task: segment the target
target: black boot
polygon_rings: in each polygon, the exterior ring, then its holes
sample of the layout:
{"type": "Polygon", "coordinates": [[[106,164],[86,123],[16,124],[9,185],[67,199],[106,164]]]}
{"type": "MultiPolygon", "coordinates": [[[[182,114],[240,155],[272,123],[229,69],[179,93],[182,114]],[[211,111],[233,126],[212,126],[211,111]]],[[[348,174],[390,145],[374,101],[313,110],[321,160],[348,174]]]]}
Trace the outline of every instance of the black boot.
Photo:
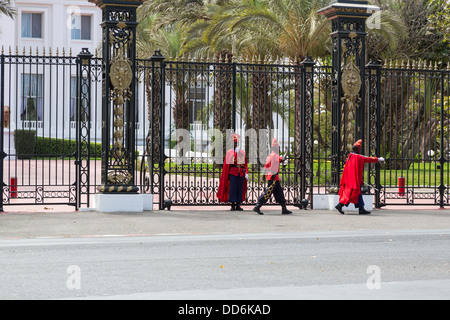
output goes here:
{"type": "Polygon", "coordinates": [[[262,206],[262,204],[258,202],[254,208],[253,207],[253,211],[257,212],[258,214],[263,215],[264,213],[260,211],[260,209],[262,206]]]}
{"type": "Polygon", "coordinates": [[[243,211],[243,208],[239,205],[241,204],[237,203],[236,204],[235,210],[238,211],[243,211]]]}
{"type": "Polygon", "coordinates": [[[344,214],[344,212],[342,208],[343,208],[344,204],[340,203],[339,203],[334,207],[342,214],[344,214]]]}
{"type": "Polygon", "coordinates": [[[364,215],[371,214],[371,212],[367,211],[362,207],[359,208],[359,213],[360,215],[364,215]]]}
{"type": "Polygon", "coordinates": [[[289,211],[286,207],[286,204],[281,204],[282,210],[282,214],[291,214],[292,212],[293,211],[289,211]]]}
{"type": "Polygon", "coordinates": [[[236,210],[236,206],[235,203],[232,202],[231,204],[231,208],[230,211],[235,211],[236,210]]]}

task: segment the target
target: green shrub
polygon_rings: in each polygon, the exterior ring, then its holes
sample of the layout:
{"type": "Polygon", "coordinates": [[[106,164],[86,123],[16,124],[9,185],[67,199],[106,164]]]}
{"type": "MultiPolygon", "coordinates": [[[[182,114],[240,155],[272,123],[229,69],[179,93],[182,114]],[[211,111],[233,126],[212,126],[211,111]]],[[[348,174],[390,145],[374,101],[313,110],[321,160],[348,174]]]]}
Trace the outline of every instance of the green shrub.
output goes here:
{"type": "Polygon", "coordinates": [[[28,159],[34,156],[35,152],[36,144],[36,130],[30,130],[24,129],[26,130],[15,130],[14,139],[15,147],[16,151],[16,155],[18,159],[28,159]]]}
{"type": "MultiPolygon", "coordinates": [[[[76,140],[61,139],[45,137],[36,137],[36,131],[32,130],[16,130],[14,140],[16,148],[17,158],[20,159],[24,159],[48,157],[70,157],[74,156],[76,149],[76,140]]],[[[102,143],[90,143],[90,159],[101,158],[102,147],[102,143]]],[[[140,156],[139,153],[136,149],[136,157],[140,156]]]]}
{"type": "MultiPolygon", "coordinates": [[[[35,156],[40,157],[66,157],[73,156],[76,150],[76,140],[59,139],[53,138],[41,137],[37,137],[37,143],[35,152],[35,156]]],[[[101,157],[101,143],[90,143],[90,158],[101,157]]]]}

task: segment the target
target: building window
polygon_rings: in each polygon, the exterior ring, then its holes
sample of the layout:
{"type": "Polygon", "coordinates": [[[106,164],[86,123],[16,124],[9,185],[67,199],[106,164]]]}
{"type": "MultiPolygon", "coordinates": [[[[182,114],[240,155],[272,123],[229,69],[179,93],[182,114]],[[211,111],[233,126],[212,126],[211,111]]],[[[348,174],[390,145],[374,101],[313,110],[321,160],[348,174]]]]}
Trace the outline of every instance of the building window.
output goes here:
{"type": "Polygon", "coordinates": [[[22,102],[20,116],[21,120],[26,121],[41,121],[43,113],[43,103],[42,88],[43,84],[42,79],[42,74],[22,74],[22,102]]]}
{"type": "Polygon", "coordinates": [[[22,37],[25,38],[42,38],[42,13],[22,13],[22,37]]]}
{"type": "MultiPolygon", "coordinates": [[[[70,120],[72,121],[76,121],[77,117],[76,113],[77,91],[78,93],[80,89],[77,88],[78,84],[77,83],[77,77],[71,77],[70,80],[70,120]]],[[[81,99],[82,103],[81,107],[83,108],[82,117],[81,121],[87,121],[88,119],[88,114],[89,110],[87,107],[87,103],[86,99],[81,99]]],[[[86,88],[84,86],[82,90],[82,92],[83,96],[87,94],[86,88]]]]}
{"type": "Polygon", "coordinates": [[[190,123],[202,122],[205,110],[206,100],[206,89],[203,84],[199,84],[196,86],[189,88],[188,97],[188,102],[190,110],[191,110],[190,115],[190,123]]]}
{"type": "Polygon", "coordinates": [[[71,18],[72,20],[71,27],[72,25],[71,34],[71,39],[74,40],[91,40],[91,16],[89,15],[85,15],[73,14],[71,18]]]}

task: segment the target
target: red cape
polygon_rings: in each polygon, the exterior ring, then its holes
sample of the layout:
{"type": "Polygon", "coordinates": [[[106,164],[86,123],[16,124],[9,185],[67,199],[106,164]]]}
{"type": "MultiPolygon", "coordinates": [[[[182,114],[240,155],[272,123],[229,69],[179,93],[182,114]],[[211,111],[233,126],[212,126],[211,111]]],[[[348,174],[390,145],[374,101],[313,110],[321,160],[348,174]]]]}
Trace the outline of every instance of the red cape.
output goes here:
{"type": "Polygon", "coordinates": [[[361,186],[363,182],[363,171],[365,163],[374,163],[378,162],[378,157],[369,157],[363,156],[355,153],[351,153],[347,159],[342,175],[340,183],[339,196],[340,196],[339,203],[347,204],[350,203],[356,204],[358,202],[358,198],[361,192],[361,186]]]}
{"type": "MultiPolygon", "coordinates": [[[[228,202],[229,198],[229,169],[231,164],[234,164],[234,157],[238,154],[232,149],[227,151],[220,180],[219,185],[217,196],[220,202],[228,202]]],[[[242,193],[243,201],[245,201],[247,192],[247,179],[244,178],[243,195],[242,193]]],[[[240,153],[244,155],[245,159],[245,173],[249,174],[248,173],[248,169],[247,160],[244,152],[240,149],[240,153]]]]}

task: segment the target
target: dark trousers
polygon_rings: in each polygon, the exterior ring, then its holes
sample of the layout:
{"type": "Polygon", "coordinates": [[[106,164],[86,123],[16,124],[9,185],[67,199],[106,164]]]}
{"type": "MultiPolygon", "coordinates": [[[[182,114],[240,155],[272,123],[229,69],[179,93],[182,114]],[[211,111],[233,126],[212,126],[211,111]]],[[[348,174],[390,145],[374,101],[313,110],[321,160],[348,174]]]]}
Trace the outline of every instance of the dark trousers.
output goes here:
{"type": "Polygon", "coordinates": [[[280,181],[276,180],[269,180],[268,182],[268,186],[265,190],[263,194],[258,198],[258,203],[262,204],[266,203],[270,198],[273,193],[275,199],[277,203],[281,204],[285,204],[286,202],[283,192],[283,188],[281,186],[280,181]]]}
{"type": "Polygon", "coordinates": [[[358,208],[364,208],[364,204],[365,206],[362,195],[361,193],[358,198],[358,201],[356,205],[355,203],[355,207],[358,208]]]}
{"type": "MultiPolygon", "coordinates": [[[[358,198],[358,200],[356,204],[355,203],[355,208],[364,208],[365,202],[364,204],[363,198],[361,193],[358,198]]],[[[347,207],[350,203],[348,203],[344,205],[347,207]]]]}
{"type": "Polygon", "coordinates": [[[229,177],[230,181],[229,188],[229,202],[243,203],[242,202],[243,198],[242,197],[243,193],[244,177],[243,177],[231,175],[229,177]]]}

